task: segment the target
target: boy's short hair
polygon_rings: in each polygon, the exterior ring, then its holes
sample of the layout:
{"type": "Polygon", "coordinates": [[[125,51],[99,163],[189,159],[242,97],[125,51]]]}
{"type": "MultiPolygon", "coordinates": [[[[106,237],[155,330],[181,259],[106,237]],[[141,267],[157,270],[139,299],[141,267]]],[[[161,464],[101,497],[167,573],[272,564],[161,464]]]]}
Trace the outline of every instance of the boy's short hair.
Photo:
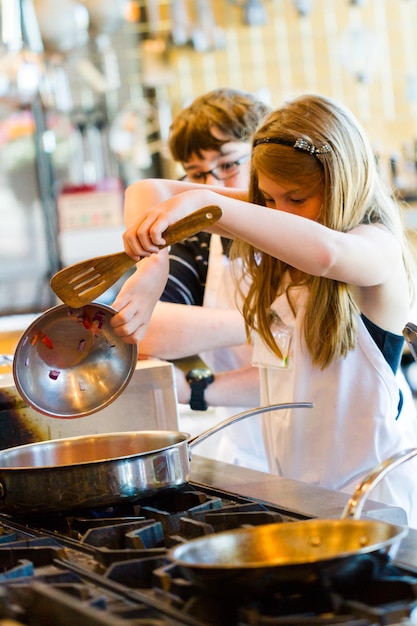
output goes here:
{"type": "Polygon", "coordinates": [[[235,141],[248,142],[259,124],[270,111],[270,107],[250,93],[230,88],[218,88],[198,97],[175,117],[171,126],[168,141],[168,145],[173,159],[179,162],[187,162],[193,153],[201,157],[202,150],[219,150],[223,144],[235,141]],[[219,139],[213,136],[211,131],[215,126],[225,138],[219,139]]]}

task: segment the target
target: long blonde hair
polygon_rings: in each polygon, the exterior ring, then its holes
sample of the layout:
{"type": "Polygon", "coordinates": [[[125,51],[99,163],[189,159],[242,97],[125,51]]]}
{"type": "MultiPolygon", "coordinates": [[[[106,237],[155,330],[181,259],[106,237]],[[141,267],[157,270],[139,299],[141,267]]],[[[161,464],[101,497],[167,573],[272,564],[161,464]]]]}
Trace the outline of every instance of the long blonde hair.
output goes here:
{"type": "MultiPolygon", "coordinates": [[[[375,156],[371,145],[359,123],[347,109],[327,97],[316,95],[303,95],[289,102],[269,115],[254,135],[251,170],[250,199],[257,204],[265,204],[258,187],[258,171],[281,184],[294,180],[308,192],[322,194],[323,202],[318,222],[339,232],[347,232],[360,224],[380,223],[386,226],[401,243],[410,285],[410,298],[414,294],[412,276],[413,260],[407,242],[400,208],[380,176],[375,156]],[[322,155],[291,147],[300,138],[318,148],[326,144],[331,149],[322,155]],[[272,142],[280,139],[285,145],[272,142]],[[273,141],[262,143],[267,137],[273,141]]],[[[324,369],[334,360],[345,356],[355,346],[357,333],[356,322],[358,311],[347,284],[321,277],[304,274],[300,282],[308,286],[309,295],[304,322],[304,338],[314,364],[324,369]]],[[[244,299],[242,308],[248,335],[251,329],[256,329],[272,351],[282,357],[271,332],[271,305],[282,289],[282,280],[288,266],[280,260],[261,252],[245,242],[236,239],[231,250],[231,258],[240,258],[251,285],[244,299]]],[[[291,305],[291,284],[285,291],[291,305]]]]}

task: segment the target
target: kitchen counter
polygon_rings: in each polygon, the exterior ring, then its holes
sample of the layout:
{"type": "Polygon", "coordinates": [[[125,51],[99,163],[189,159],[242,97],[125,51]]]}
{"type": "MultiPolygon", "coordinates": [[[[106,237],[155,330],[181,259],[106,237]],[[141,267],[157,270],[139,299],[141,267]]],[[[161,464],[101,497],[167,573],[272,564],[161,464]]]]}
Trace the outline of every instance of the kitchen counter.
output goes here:
{"type": "MultiPolygon", "coordinates": [[[[349,499],[349,495],[337,491],[326,489],[309,484],[217,461],[214,462],[210,459],[193,455],[191,465],[191,482],[208,485],[253,499],[274,504],[299,515],[301,519],[317,517],[326,518],[341,517],[344,508],[349,499]]],[[[368,499],[364,505],[364,515],[397,524],[406,524],[406,518],[402,509],[385,505],[368,499]]]]}
{"type": "Polygon", "coordinates": [[[9,447],[53,439],[101,433],[149,430],[178,430],[178,418],[176,398],[173,379],[172,365],[164,361],[148,359],[138,361],[129,384],[122,394],[109,405],[96,412],[78,419],[55,419],[40,413],[27,405],[18,392],[11,373],[0,374],[0,450],[9,447]]]}
{"type": "MultiPolygon", "coordinates": [[[[191,465],[191,482],[207,485],[243,496],[276,505],[284,511],[290,511],[299,515],[301,519],[316,518],[340,518],[350,495],[339,492],[325,489],[304,483],[224,463],[193,455],[191,465]]],[[[387,506],[369,499],[364,503],[363,517],[382,520],[394,524],[404,524],[405,518],[402,509],[387,506]]],[[[402,540],[394,562],[417,570],[417,529],[410,528],[406,537],[402,540]]]]}

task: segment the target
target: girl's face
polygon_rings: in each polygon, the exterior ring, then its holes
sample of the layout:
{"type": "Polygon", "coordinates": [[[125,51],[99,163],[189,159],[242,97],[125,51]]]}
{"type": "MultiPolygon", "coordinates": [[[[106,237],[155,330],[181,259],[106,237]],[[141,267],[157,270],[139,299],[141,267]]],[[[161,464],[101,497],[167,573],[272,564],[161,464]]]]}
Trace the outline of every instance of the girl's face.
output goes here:
{"type": "Polygon", "coordinates": [[[280,184],[258,171],[258,183],[259,191],[263,196],[266,206],[270,208],[283,211],[301,216],[314,221],[318,219],[321,210],[323,199],[323,194],[316,191],[310,192],[303,187],[294,183],[280,184]]]}

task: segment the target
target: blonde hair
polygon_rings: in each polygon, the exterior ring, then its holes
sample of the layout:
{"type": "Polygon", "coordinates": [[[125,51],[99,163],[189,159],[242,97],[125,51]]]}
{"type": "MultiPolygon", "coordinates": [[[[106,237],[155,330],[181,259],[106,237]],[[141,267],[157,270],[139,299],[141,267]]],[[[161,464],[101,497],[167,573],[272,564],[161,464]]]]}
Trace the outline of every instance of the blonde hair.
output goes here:
{"type": "MultiPolygon", "coordinates": [[[[258,187],[257,171],[279,182],[295,181],[309,193],[322,195],[323,201],[318,223],[341,232],[347,232],[360,224],[381,223],[401,242],[404,262],[410,283],[410,294],[414,295],[412,275],[413,261],[406,237],[400,208],[381,178],[374,153],[366,134],[350,111],[329,98],[317,95],[304,95],[289,102],[269,115],[254,135],[251,170],[250,200],[258,204],[265,205],[258,187]],[[318,148],[327,144],[331,149],[321,154],[314,154],[290,146],[299,138],[318,148]],[[282,140],[286,145],[276,144],[274,140],[282,140]]],[[[355,347],[357,332],[356,321],[358,310],[352,298],[347,284],[321,277],[305,274],[300,282],[310,288],[304,323],[304,338],[314,364],[324,369],[335,360],[343,357],[355,347]]],[[[281,358],[280,352],[270,330],[271,305],[280,292],[283,277],[288,267],[282,261],[259,251],[245,242],[236,239],[232,247],[231,257],[241,257],[244,271],[251,278],[251,286],[244,300],[242,309],[249,337],[250,329],[256,329],[268,346],[281,358]]],[[[288,300],[291,305],[291,284],[286,290],[288,300]]]]}

